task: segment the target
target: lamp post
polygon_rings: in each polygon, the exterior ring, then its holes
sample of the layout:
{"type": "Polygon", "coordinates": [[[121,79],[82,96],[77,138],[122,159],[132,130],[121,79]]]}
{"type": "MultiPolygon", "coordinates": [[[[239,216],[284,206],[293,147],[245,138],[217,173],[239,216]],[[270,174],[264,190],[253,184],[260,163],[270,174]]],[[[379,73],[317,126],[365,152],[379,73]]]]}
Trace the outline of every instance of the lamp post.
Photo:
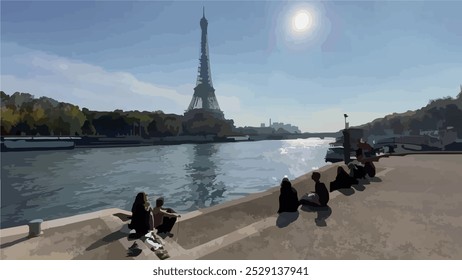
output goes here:
{"type": "Polygon", "coordinates": [[[345,129],[349,128],[347,126],[346,118],[347,120],[348,115],[346,114],[344,114],[345,122],[345,129]]]}
{"type": "Polygon", "coordinates": [[[348,130],[346,119],[349,116],[346,114],[344,114],[345,122],[345,128],[343,131],[343,144],[344,150],[343,148],[344,154],[344,160],[345,164],[348,164],[350,161],[350,134],[348,130]]]}

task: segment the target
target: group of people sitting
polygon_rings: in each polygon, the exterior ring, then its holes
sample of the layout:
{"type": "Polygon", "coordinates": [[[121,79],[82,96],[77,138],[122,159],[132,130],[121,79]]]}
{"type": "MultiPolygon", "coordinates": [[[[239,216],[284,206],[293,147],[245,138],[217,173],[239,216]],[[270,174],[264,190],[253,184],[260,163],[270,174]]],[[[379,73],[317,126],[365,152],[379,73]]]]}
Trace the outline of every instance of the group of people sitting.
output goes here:
{"type": "MultiPolygon", "coordinates": [[[[326,207],[329,200],[329,192],[324,183],[320,182],[321,174],[318,172],[313,172],[311,177],[315,184],[315,191],[304,195],[300,200],[296,190],[291,184],[291,183],[287,177],[284,177],[281,183],[279,202],[279,208],[278,213],[287,212],[296,212],[301,204],[313,207],[326,207]]],[[[351,162],[347,165],[350,171],[348,174],[340,165],[337,169],[337,174],[335,180],[330,183],[330,192],[344,188],[349,188],[354,185],[359,183],[358,179],[365,179],[367,175],[372,178],[376,173],[376,168],[372,161],[377,161],[377,158],[368,157],[364,157],[363,151],[360,147],[356,152],[356,159],[351,162]]]]}
{"type": "Polygon", "coordinates": [[[281,182],[280,194],[279,199],[279,208],[278,213],[287,212],[297,212],[299,205],[306,205],[314,207],[326,207],[329,200],[329,193],[324,183],[320,182],[321,176],[319,172],[313,172],[311,177],[315,183],[315,191],[311,193],[304,195],[299,201],[298,196],[296,189],[292,185],[286,175],[281,182]]]}
{"type": "MultiPolygon", "coordinates": [[[[156,199],[156,206],[151,209],[147,194],[143,192],[139,192],[136,197],[132,207],[131,223],[129,224],[129,228],[135,230],[137,236],[142,236],[155,229],[156,229],[158,234],[164,234],[172,238],[171,230],[180,215],[170,208],[164,208],[164,198],[160,197],[156,199]]],[[[318,172],[313,172],[311,177],[315,184],[315,191],[304,195],[300,200],[296,190],[292,185],[287,176],[283,178],[280,186],[279,207],[278,213],[287,212],[296,212],[301,204],[313,207],[326,207],[329,200],[329,192],[324,183],[320,182],[321,174],[318,172]]],[[[344,188],[349,188],[353,185],[358,184],[358,179],[363,179],[367,176],[374,177],[376,172],[373,162],[376,158],[364,158],[362,149],[360,147],[356,152],[356,159],[347,165],[351,173],[347,173],[340,165],[337,169],[336,179],[330,183],[330,192],[344,188]]]]}
{"type": "Polygon", "coordinates": [[[344,188],[349,188],[353,185],[358,184],[358,179],[365,179],[367,175],[371,178],[375,177],[376,173],[376,169],[373,161],[377,161],[379,159],[375,157],[364,157],[362,149],[358,149],[356,152],[356,159],[351,162],[347,165],[350,171],[348,174],[340,165],[337,169],[337,175],[335,180],[330,183],[330,191],[332,191],[344,188]]]}
{"type": "Polygon", "coordinates": [[[170,232],[176,221],[181,215],[177,214],[172,208],[163,208],[164,202],[164,198],[161,197],[157,198],[155,207],[151,209],[147,194],[143,192],[137,193],[137,195],[133,204],[132,209],[131,223],[129,224],[129,228],[135,230],[136,235],[140,237],[155,229],[156,229],[158,234],[164,234],[172,238],[173,234],[170,232]]]}

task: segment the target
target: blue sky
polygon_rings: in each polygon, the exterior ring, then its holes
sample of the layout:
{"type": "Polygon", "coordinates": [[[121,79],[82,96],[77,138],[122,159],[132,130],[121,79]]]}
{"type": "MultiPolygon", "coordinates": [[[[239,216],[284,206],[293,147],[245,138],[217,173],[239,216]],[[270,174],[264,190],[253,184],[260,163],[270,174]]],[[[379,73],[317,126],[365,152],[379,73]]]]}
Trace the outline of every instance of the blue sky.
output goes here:
{"type": "Polygon", "coordinates": [[[46,96],[95,110],[148,110],[182,114],[191,100],[196,79],[200,47],[200,20],[204,5],[209,24],[208,29],[212,77],[218,101],[227,118],[232,118],[238,126],[257,126],[269,120],[297,125],[303,131],[334,131],[343,128],[343,113],[348,113],[350,125],[359,125],[390,113],[417,109],[427,104],[430,99],[456,95],[462,82],[462,18],[460,14],[462,2],[424,1],[362,2],[241,1],[185,1],[181,2],[139,1],[1,1],[1,90],[11,94],[16,91],[29,92],[37,97],[46,96]],[[311,23],[309,27],[296,33],[292,25],[294,16],[301,10],[307,11],[311,23]]]}

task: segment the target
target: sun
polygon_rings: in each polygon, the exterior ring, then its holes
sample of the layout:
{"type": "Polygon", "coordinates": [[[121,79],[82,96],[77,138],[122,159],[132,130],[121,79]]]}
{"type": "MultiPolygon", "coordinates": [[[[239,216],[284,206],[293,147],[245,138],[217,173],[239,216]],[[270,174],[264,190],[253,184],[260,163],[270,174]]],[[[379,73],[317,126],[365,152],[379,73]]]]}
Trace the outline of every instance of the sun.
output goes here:
{"type": "Polygon", "coordinates": [[[309,13],[305,10],[300,10],[302,11],[299,11],[293,16],[292,21],[292,27],[294,31],[301,32],[306,30],[310,28],[311,24],[311,17],[309,13]]]}

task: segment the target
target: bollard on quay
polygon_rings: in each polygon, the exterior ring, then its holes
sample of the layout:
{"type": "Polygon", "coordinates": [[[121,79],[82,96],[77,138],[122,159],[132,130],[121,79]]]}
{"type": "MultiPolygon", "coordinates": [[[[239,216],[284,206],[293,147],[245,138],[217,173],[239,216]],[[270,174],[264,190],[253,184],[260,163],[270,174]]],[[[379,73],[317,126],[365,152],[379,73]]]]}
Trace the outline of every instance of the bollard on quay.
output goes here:
{"type": "Polygon", "coordinates": [[[31,221],[30,221],[28,225],[29,225],[29,237],[36,237],[42,234],[41,227],[41,225],[43,221],[42,219],[36,219],[31,221]]]}

